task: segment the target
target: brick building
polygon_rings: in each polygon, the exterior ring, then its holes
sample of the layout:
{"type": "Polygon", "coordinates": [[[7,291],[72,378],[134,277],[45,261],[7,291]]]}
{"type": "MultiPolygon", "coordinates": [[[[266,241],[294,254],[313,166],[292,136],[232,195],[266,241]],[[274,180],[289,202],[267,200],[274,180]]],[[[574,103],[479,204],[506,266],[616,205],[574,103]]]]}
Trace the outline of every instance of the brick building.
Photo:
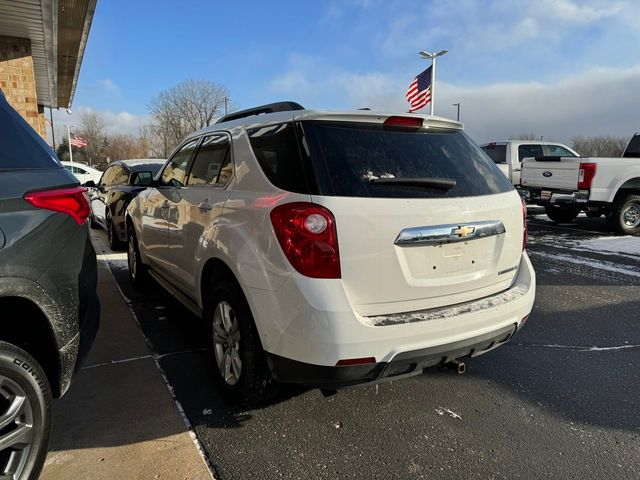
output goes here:
{"type": "Polygon", "coordinates": [[[97,0],[0,0],[0,88],[9,102],[31,125],[41,136],[46,137],[45,107],[58,108],[70,108],[74,95],[79,72],[97,0]]]}

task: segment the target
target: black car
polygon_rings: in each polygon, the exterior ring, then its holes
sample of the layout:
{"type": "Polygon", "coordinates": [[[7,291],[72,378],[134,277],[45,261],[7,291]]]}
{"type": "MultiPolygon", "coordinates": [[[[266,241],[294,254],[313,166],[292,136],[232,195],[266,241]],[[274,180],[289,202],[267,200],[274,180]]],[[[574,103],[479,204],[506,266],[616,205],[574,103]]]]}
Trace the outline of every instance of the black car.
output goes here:
{"type": "Polygon", "coordinates": [[[125,220],[125,212],[130,202],[139,192],[147,187],[163,165],[165,160],[141,159],[143,160],[121,160],[111,163],[105,171],[97,185],[90,181],[83,185],[93,187],[91,191],[91,224],[92,228],[100,226],[106,229],[110,247],[114,250],[122,248],[127,240],[125,220]]]}
{"type": "Polygon", "coordinates": [[[0,474],[0,478],[28,479],[37,478],[45,460],[52,424],[52,399],[63,395],[93,342],[98,328],[99,306],[96,290],[97,277],[96,256],[89,238],[87,223],[90,210],[85,188],[61,165],[50,148],[7,102],[0,91],[0,320],[0,474]]]}

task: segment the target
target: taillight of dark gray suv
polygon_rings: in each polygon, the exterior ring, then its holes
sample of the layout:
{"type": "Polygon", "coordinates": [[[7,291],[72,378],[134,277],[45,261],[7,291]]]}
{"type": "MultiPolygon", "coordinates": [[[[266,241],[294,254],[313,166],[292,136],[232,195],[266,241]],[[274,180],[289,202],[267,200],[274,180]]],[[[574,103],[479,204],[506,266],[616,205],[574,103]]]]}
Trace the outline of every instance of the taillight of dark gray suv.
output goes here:
{"type": "Polygon", "coordinates": [[[99,305],[96,293],[96,257],[88,235],[87,219],[90,211],[85,188],[79,186],[77,180],[61,166],[49,147],[13,109],[0,92],[0,228],[0,478],[37,478],[45,460],[52,424],[52,399],[62,396],[68,389],[73,375],[88,352],[97,331],[99,318],[99,305]]]}

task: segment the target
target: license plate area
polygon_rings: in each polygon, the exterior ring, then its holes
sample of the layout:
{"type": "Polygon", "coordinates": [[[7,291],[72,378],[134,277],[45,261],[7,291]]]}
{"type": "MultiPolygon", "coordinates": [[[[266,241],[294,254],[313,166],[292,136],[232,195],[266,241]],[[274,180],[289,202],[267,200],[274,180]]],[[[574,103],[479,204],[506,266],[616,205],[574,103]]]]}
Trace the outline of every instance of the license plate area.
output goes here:
{"type": "Polygon", "coordinates": [[[493,252],[494,248],[487,248],[487,242],[495,243],[495,237],[467,242],[447,243],[435,245],[412,246],[403,248],[400,257],[405,276],[415,282],[425,281],[437,279],[457,277],[463,275],[472,274],[487,269],[495,258],[488,252],[493,252]]]}

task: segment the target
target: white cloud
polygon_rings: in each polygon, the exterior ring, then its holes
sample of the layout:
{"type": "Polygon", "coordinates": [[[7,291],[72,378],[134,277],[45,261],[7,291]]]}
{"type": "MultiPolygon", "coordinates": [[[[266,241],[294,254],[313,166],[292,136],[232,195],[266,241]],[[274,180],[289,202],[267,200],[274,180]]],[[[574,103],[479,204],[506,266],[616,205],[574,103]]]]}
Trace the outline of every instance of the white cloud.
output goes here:
{"type": "Polygon", "coordinates": [[[610,1],[582,2],[582,4],[568,0],[544,0],[535,4],[541,16],[558,18],[570,23],[590,23],[615,16],[621,12],[628,4],[628,2],[612,2],[610,1]]]}
{"type": "MultiPolygon", "coordinates": [[[[65,109],[53,110],[53,120],[55,129],[56,143],[60,142],[63,136],[67,135],[66,125],[71,126],[71,133],[78,129],[80,118],[83,112],[97,112],[104,119],[106,126],[106,132],[113,134],[127,134],[136,135],[140,127],[151,122],[151,115],[136,115],[125,111],[121,112],[114,112],[106,110],[96,110],[89,107],[82,106],[73,109],[71,114],[66,113],[65,109]]],[[[51,137],[50,126],[47,124],[47,138],[49,143],[51,143],[51,137]]],[[[46,113],[48,119],[48,109],[46,113]]]]}
{"type": "Polygon", "coordinates": [[[107,78],[108,79],[103,79],[98,82],[101,87],[106,91],[112,93],[120,93],[121,91],[120,87],[117,85],[112,80],[107,78]]]}
{"type": "MultiPolygon", "coordinates": [[[[451,104],[461,102],[461,118],[469,134],[479,142],[504,139],[523,133],[534,133],[548,138],[567,142],[575,136],[603,135],[628,136],[640,129],[640,121],[637,116],[637,106],[640,102],[640,66],[627,69],[610,69],[598,68],[572,74],[556,82],[498,83],[481,87],[463,87],[448,83],[437,83],[436,96],[436,115],[454,118],[456,110],[451,104]]],[[[375,110],[394,112],[406,112],[408,104],[403,96],[409,81],[396,75],[375,72],[361,74],[337,70],[319,78],[313,70],[303,71],[297,70],[286,73],[272,83],[271,88],[276,93],[300,100],[303,105],[315,108],[354,108],[369,107],[375,110]],[[343,103],[326,105],[326,98],[343,103]]]]}

